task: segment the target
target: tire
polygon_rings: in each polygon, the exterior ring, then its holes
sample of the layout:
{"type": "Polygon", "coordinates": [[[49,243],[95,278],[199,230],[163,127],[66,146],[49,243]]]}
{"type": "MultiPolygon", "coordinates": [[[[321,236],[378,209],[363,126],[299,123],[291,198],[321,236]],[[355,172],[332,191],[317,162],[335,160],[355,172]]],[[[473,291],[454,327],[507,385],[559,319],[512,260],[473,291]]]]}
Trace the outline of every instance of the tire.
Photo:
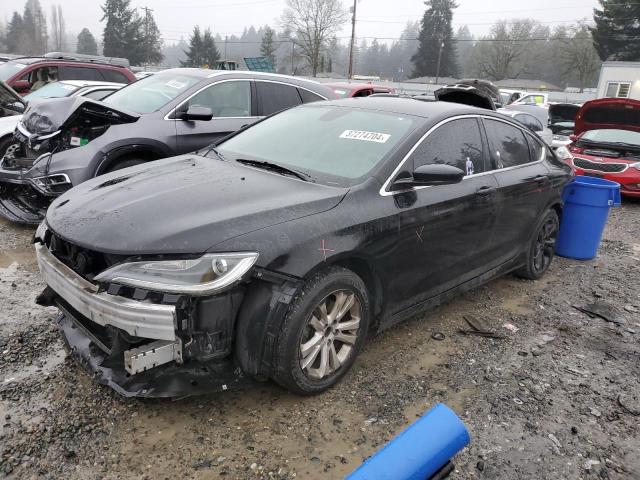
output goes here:
{"type": "Polygon", "coordinates": [[[340,267],[331,267],[312,276],[293,300],[286,314],[275,348],[275,371],[272,378],[283,387],[295,393],[306,395],[316,394],[324,391],[336,384],[352,366],[366,339],[370,320],[370,305],[366,287],[361,278],[351,271],[340,267]],[[323,303],[327,313],[323,322],[322,307],[323,303]],[[303,345],[307,345],[307,355],[303,357],[303,345]],[[343,308],[334,309],[339,301],[343,308]],[[344,309],[348,303],[352,307],[344,309]]]}
{"type": "Polygon", "coordinates": [[[555,245],[559,228],[559,219],[557,213],[553,210],[547,210],[537,226],[530,245],[526,253],[526,264],[514,273],[521,278],[532,280],[540,279],[545,274],[552,262],[555,251],[555,245]]]}
{"type": "Polygon", "coordinates": [[[145,163],[145,160],[140,159],[136,158],[130,158],[118,161],[110,166],[105,170],[105,173],[108,173],[145,163]]]}
{"type": "MultiPolygon", "coordinates": [[[[9,136],[2,139],[0,139],[0,160],[4,157],[7,152],[7,151],[12,145],[18,143],[14,140],[13,136],[9,136]]],[[[18,150],[20,148],[19,144],[18,146],[18,150]]]]}

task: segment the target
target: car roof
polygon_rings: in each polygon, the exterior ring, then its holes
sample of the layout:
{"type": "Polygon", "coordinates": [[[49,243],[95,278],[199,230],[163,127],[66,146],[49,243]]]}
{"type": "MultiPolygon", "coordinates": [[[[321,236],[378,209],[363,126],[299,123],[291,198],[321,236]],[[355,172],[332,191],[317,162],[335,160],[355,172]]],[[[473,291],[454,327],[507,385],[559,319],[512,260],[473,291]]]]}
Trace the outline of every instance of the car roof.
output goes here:
{"type": "Polygon", "coordinates": [[[101,81],[87,80],[62,80],[56,83],[61,83],[78,87],[86,87],[93,86],[110,87],[110,86],[117,87],[121,87],[127,84],[122,83],[101,81]]]}
{"type": "Polygon", "coordinates": [[[454,116],[453,115],[475,114],[490,115],[494,113],[493,111],[476,107],[455,103],[442,101],[430,102],[424,102],[413,98],[397,97],[371,96],[367,97],[349,98],[337,100],[331,100],[323,102],[322,105],[329,105],[381,111],[405,115],[409,115],[426,118],[454,116]]]}
{"type": "Polygon", "coordinates": [[[511,117],[515,117],[517,115],[524,115],[535,116],[531,114],[530,113],[516,110],[504,109],[498,109],[497,112],[504,115],[511,117]]]}
{"type": "Polygon", "coordinates": [[[77,64],[85,66],[90,65],[97,68],[104,67],[113,67],[122,69],[124,68],[128,70],[128,68],[123,65],[119,65],[114,63],[110,63],[106,61],[86,61],[79,59],[48,57],[17,57],[9,60],[9,62],[29,65],[36,63],[43,62],[58,64],[77,64]]]}

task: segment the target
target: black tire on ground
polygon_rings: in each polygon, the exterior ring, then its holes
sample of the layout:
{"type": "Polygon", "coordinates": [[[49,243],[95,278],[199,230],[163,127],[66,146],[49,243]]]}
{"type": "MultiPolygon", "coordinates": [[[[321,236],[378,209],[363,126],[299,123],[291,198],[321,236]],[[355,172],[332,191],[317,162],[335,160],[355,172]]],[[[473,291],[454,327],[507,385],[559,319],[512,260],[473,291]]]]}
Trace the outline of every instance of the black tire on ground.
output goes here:
{"type": "Polygon", "coordinates": [[[145,160],[136,158],[129,158],[117,161],[106,169],[104,173],[108,173],[145,163],[145,160]]]}
{"type": "Polygon", "coordinates": [[[551,264],[555,253],[555,244],[559,228],[559,219],[557,213],[550,208],[542,217],[537,226],[530,244],[526,253],[526,261],[524,266],[514,272],[518,276],[525,279],[534,280],[540,279],[546,272],[551,264]]]}
{"type": "MultiPolygon", "coordinates": [[[[282,386],[295,393],[307,395],[316,394],[328,389],[338,382],[352,366],[366,339],[370,322],[370,305],[366,286],[360,277],[351,271],[344,268],[334,266],[315,274],[308,280],[292,302],[284,319],[275,348],[275,372],[272,379],[282,386]],[[302,367],[301,345],[303,341],[309,342],[318,335],[318,329],[310,323],[313,317],[321,318],[321,307],[324,303],[329,325],[326,329],[324,339],[329,335],[326,355],[332,360],[339,357],[343,359],[337,368],[333,369],[334,361],[329,363],[329,373],[324,378],[312,378],[311,373],[302,367]],[[348,339],[352,339],[355,332],[355,342],[344,343],[339,339],[347,336],[342,335],[347,324],[357,318],[358,310],[360,319],[356,331],[349,331],[348,339]],[[331,333],[331,312],[345,311],[346,305],[354,305],[333,322],[334,334],[331,333]],[[335,309],[338,299],[344,293],[346,297],[341,307],[335,309]],[[348,346],[346,356],[342,357],[344,346],[348,346]],[[338,353],[335,357],[331,355],[331,351],[338,353]]],[[[321,349],[316,359],[308,368],[321,363],[322,354],[326,352],[321,349]]],[[[321,366],[315,371],[320,371],[321,366]]]]}

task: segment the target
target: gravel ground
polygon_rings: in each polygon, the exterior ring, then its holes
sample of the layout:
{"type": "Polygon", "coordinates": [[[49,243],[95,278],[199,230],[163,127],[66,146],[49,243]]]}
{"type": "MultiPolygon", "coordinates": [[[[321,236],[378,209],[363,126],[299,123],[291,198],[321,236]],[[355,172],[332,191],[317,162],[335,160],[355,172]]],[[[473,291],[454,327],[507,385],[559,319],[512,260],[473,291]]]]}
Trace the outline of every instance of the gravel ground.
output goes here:
{"type": "Polygon", "coordinates": [[[42,288],[29,244],[32,230],[0,223],[0,477],[104,479],[127,478],[331,479],[343,477],[436,402],[445,402],[463,418],[472,435],[472,444],[457,457],[455,479],[640,479],[640,250],[640,202],[626,202],[611,218],[599,256],[592,262],[557,259],[545,279],[531,283],[508,276],[461,296],[434,311],[374,338],[341,384],[321,396],[305,398],[292,395],[269,383],[239,391],[175,401],[127,400],[98,385],[65,356],[52,322],[57,311],[38,307],[32,302],[42,288]],[[589,317],[572,306],[602,301],[619,307],[622,324],[589,317]],[[457,330],[469,328],[463,317],[472,317],[507,338],[495,339],[461,335],[457,330]],[[441,342],[431,338],[436,331],[446,336],[441,342]]]}

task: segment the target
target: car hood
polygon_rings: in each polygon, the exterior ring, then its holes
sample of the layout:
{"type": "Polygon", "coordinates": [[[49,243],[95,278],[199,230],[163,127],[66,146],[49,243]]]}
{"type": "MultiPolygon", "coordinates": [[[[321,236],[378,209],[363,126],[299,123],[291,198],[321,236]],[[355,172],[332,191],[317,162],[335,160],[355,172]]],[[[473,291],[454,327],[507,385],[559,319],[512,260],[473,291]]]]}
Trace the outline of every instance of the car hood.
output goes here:
{"type": "Polygon", "coordinates": [[[4,82],[0,80],[0,118],[18,114],[21,113],[5,107],[15,103],[19,103],[24,105],[24,102],[20,96],[11,88],[4,82]]]}
{"type": "Polygon", "coordinates": [[[575,104],[550,104],[548,108],[549,124],[552,125],[559,125],[563,123],[574,123],[577,114],[582,106],[575,104]]]}
{"type": "Polygon", "coordinates": [[[60,98],[33,99],[29,104],[23,116],[21,124],[31,135],[44,135],[52,133],[60,129],[69,121],[79,116],[101,118],[108,123],[116,124],[133,122],[140,118],[138,114],[114,108],[101,102],[82,97],[64,97],[60,98]]]}
{"type": "Polygon", "coordinates": [[[640,132],[640,101],[636,100],[615,98],[607,98],[586,102],[580,109],[576,117],[574,132],[578,136],[586,131],[600,129],[619,129],[640,132]]]}
{"type": "Polygon", "coordinates": [[[48,210],[46,220],[52,231],[72,243],[85,248],[106,253],[126,255],[137,254],[168,254],[201,253],[222,242],[247,233],[329,210],[338,205],[348,190],[320,185],[237,164],[193,155],[183,155],[119,171],[90,180],[72,189],[57,199],[48,210]]]}
{"type": "Polygon", "coordinates": [[[436,100],[462,104],[483,108],[491,110],[496,110],[496,100],[485,85],[481,84],[474,85],[462,84],[448,85],[437,90],[434,93],[436,100]]]}

